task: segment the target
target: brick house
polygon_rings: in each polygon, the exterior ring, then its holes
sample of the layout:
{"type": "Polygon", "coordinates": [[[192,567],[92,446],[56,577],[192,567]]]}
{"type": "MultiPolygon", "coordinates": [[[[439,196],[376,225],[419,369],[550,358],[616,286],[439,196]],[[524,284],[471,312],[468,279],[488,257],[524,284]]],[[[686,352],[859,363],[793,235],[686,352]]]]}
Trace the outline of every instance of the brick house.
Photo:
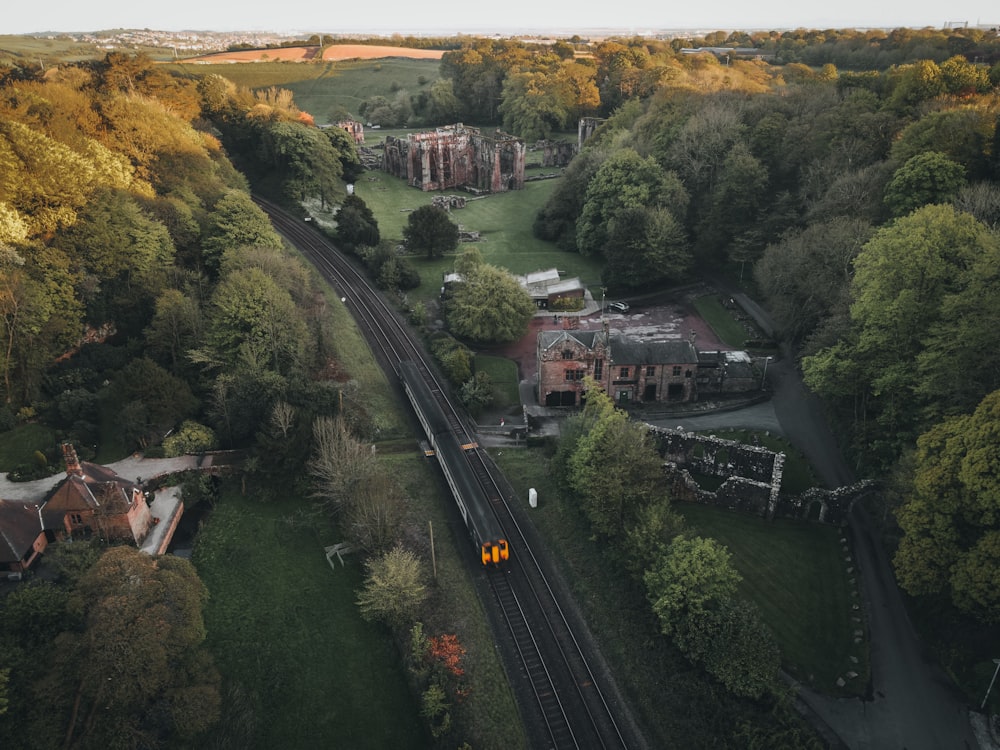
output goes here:
{"type": "Polygon", "coordinates": [[[113,470],[92,463],[79,461],[72,445],[67,443],[62,445],[67,477],[53,492],[41,509],[42,521],[50,541],[94,534],[107,540],[120,540],[138,544],[145,538],[153,522],[147,499],[140,485],[117,475],[113,470]]]}
{"type": "Polygon", "coordinates": [[[27,571],[41,553],[46,549],[48,541],[43,529],[38,505],[4,500],[0,500],[0,569],[15,573],[27,571]]]}
{"type": "Polygon", "coordinates": [[[599,331],[564,330],[560,331],[541,331],[538,335],[536,350],[538,381],[538,402],[545,406],[576,406],[582,403],[583,379],[588,376],[597,381],[617,404],[663,402],[686,402],[696,400],[699,357],[693,343],[687,340],[676,340],[661,342],[642,342],[611,333],[606,329],[599,331]]]}

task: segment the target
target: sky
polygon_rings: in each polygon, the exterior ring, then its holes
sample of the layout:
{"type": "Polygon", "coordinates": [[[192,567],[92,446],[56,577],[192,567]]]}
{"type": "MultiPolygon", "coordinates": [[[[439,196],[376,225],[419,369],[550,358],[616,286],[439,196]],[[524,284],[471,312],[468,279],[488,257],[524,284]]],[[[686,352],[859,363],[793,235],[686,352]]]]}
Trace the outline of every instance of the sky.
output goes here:
{"type": "Polygon", "coordinates": [[[48,31],[93,31],[117,28],[167,30],[260,31],[326,33],[426,34],[439,32],[501,33],[529,31],[570,33],[589,30],[618,30],[634,33],[667,29],[720,30],[740,29],[928,27],[1000,25],[1000,5],[994,0],[959,0],[953,4],[920,0],[829,0],[819,3],[784,0],[718,0],[686,3],[640,2],[513,0],[465,3],[407,0],[381,0],[344,3],[309,0],[243,0],[239,3],[219,3],[203,0],[161,0],[157,2],[125,2],[118,0],[46,0],[42,2],[10,2],[0,15],[0,34],[18,34],[48,31]]]}

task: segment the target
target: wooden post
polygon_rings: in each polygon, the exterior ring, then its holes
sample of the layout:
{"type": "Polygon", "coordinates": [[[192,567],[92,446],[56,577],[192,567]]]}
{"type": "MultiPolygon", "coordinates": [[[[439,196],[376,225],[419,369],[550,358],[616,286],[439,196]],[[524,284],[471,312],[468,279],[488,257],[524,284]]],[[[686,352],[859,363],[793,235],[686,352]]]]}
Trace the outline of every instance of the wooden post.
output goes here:
{"type": "Polygon", "coordinates": [[[437,577],[435,548],[434,545],[433,528],[432,521],[429,520],[428,525],[429,523],[430,540],[432,560],[433,574],[435,581],[437,577]]]}

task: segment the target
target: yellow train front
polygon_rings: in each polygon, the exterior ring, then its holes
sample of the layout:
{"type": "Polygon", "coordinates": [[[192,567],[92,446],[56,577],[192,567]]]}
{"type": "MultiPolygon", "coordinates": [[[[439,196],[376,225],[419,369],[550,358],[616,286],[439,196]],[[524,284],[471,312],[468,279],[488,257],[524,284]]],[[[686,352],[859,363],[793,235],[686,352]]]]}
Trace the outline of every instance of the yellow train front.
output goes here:
{"type": "Polygon", "coordinates": [[[487,541],[481,545],[481,557],[483,565],[498,564],[509,560],[509,547],[508,542],[504,539],[499,539],[496,541],[487,541]]]}

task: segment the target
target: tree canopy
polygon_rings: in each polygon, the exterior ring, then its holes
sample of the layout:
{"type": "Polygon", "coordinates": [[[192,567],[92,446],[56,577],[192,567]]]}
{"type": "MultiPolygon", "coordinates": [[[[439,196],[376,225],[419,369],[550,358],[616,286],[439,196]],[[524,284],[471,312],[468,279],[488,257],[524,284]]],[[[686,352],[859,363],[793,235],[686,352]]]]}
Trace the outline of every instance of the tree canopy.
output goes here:
{"type": "Polygon", "coordinates": [[[403,235],[408,247],[413,253],[425,255],[429,258],[439,257],[446,253],[452,252],[458,247],[459,235],[458,226],[451,220],[447,211],[440,207],[428,204],[420,207],[410,213],[406,225],[403,229],[403,235]]]}
{"type": "Polygon", "coordinates": [[[448,307],[449,328],[455,336],[479,343],[506,343],[518,340],[527,333],[528,325],[536,310],[533,300],[518,280],[505,270],[485,263],[468,269],[461,282],[457,283],[448,307]]]}

